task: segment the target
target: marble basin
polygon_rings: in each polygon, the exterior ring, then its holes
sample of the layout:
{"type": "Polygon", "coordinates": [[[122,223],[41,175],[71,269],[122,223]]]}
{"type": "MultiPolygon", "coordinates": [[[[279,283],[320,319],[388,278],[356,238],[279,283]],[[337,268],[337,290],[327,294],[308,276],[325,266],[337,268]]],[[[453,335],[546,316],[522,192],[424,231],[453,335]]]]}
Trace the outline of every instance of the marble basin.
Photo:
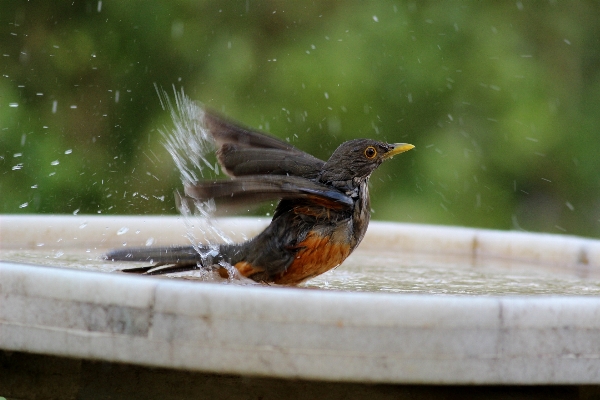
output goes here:
{"type": "MultiPolygon", "coordinates": [[[[205,282],[193,277],[166,278],[127,275],[116,271],[125,265],[99,259],[103,252],[113,247],[186,243],[187,225],[178,217],[30,216],[0,216],[0,350],[211,373],[327,381],[409,384],[600,384],[600,296],[600,241],[568,236],[378,222],[372,223],[360,249],[342,266],[300,288],[237,284],[233,282],[205,282]],[[479,288],[470,292],[469,279],[479,288]],[[371,283],[361,286],[361,278],[371,283]]],[[[220,229],[237,241],[258,233],[268,219],[221,219],[220,229]]]]}

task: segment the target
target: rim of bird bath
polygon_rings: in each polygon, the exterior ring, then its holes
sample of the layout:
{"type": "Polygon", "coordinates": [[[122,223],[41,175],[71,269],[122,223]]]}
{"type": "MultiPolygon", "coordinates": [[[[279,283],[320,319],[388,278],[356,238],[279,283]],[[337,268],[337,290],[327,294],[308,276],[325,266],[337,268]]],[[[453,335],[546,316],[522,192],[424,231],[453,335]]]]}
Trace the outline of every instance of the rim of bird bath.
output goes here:
{"type": "MultiPolygon", "coordinates": [[[[182,217],[164,217],[1,215],[0,222],[0,349],[207,372],[317,380],[391,383],[512,384],[598,384],[600,377],[600,298],[593,296],[488,296],[445,296],[426,294],[368,293],[203,283],[180,280],[44,266],[6,260],[5,253],[16,250],[57,249],[90,249],[97,252],[124,244],[143,246],[151,236],[154,246],[186,242],[186,225],[182,217]]],[[[544,273],[589,278],[600,276],[600,241],[571,236],[382,222],[372,222],[360,248],[364,251],[390,252],[402,257],[461,260],[476,268],[490,262],[503,264],[506,268],[533,268],[544,273]]],[[[266,218],[232,218],[220,220],[220,228],[237,240],[255,235],[269,222],[266,218]]]]}

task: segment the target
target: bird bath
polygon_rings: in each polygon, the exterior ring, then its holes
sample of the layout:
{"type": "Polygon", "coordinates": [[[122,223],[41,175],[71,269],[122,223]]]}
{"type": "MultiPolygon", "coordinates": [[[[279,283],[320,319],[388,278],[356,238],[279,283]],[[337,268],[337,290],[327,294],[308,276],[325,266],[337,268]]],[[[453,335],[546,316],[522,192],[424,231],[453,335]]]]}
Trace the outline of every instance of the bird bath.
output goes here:
{"type": "MultiPolygon", "coordinates": [[[[317,381],[400,384],[544,384],[595,385],[600,383],[600,297],[600,275],[600,241],[567,236],[378,222],[372,222],[362,245],[343,265],[297,288],[251,285],[222,281],[200,282],[198,276],[163,277],[131,276],[115,270],[132,264],[110,262],[99,258],[106,250],[122,246],[186,244],[186,225],[181,217],[49,216],[14,216],[0,215],[0,350],[14,352],[207,373],[317,381]]],[[[237,241],[255,235],[268,223],[268,219],[235,218],[218,221],[222,230],[237,241]]]]}

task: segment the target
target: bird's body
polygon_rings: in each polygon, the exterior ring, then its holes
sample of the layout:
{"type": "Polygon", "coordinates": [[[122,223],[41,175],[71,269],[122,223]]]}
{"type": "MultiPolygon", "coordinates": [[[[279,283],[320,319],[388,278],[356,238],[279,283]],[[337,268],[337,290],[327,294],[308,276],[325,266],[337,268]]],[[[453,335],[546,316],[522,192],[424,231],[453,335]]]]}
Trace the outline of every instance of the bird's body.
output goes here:
{"type": "Polygon", "coordinates": [[[150,274],[160,274],[186,271],[202,268],[221,268],[225,263],[236,268],[241,275],[258,282],[294,285],[321,274],[341,264],[362,240],[370,219],[370,205],[368,183],[370,175],[384,160],[414,147],[407,144],[388,144],[368,139],[359,139],[342,143],[326,163],[284,142],[261,133],[241,128],[207,112],[204,117],[204,124],[217,143],[219,163],[233,179],[201,182],[186,187],[186,195],[198,199],[223,199],[232,202],[253,202],[281,198],[270,225],[256,237],[243,243],[214,246],[177,246],[162,248],[117,249],[105,255],[107,259],[125,261],[146,261],[156,265],[129,269],[123,271],[150,274]]]}

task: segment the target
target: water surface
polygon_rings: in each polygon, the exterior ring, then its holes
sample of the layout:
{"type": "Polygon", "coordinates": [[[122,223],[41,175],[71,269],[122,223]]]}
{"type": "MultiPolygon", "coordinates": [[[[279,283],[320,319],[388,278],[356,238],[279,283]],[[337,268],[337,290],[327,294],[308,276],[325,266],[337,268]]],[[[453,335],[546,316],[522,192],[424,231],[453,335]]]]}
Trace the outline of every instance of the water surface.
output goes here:
{"type": "MultiPolygon", "coordinates": [[[[301,285],[307,288],[344,291],[455,295],[600,295],[600,279],[588,279],[548,270],[541,266],[514,265],[498,263],[491,265],[472,265],[462,262],[458,257],[454,260],[445,258],[444,262],[426,255],[400,256],[391,252],[385,255],[378,251],[376,255],[366,250],[358,250],[341,266],[301,285]]],[[[93,249],[77,250],[53,250],[41,248],[29,251],[18,250],[0,251],[0,260],[45,266],[111,273],[117,274],[121,268],[146,265],[145,263],[111,262],[100,258],[104,250],[93,249]]],[[[205,281],[215,281],[225,284],[248,284],[244,282],[219,279],[213,275],[198,271],[161,278],[194,280],[201,284],[205,281]]]]}

